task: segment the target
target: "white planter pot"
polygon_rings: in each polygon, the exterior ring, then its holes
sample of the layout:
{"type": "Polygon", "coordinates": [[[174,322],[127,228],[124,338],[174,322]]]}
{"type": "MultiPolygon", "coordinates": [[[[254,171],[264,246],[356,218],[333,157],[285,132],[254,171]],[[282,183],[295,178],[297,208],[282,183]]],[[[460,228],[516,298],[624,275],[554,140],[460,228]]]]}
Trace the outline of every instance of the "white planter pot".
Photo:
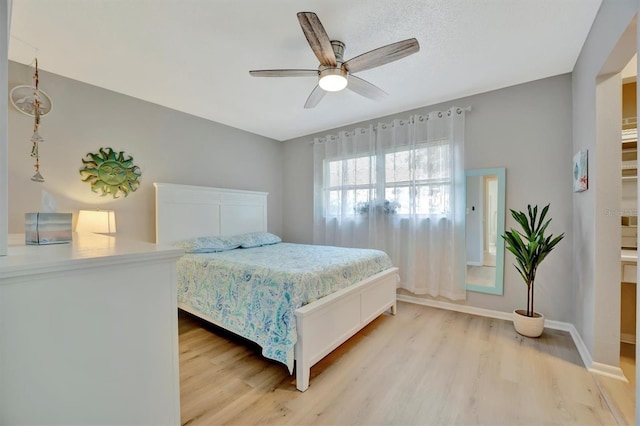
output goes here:
{"type": "Polygon", "coordinates": [[[519,334],[529,337],[539,337],[542,333],[544,329],[544,317],[541,313],[534,312],[534,317],[526,317],[526,310],[513,310],[513,321],[515,329],[519,334]]]}

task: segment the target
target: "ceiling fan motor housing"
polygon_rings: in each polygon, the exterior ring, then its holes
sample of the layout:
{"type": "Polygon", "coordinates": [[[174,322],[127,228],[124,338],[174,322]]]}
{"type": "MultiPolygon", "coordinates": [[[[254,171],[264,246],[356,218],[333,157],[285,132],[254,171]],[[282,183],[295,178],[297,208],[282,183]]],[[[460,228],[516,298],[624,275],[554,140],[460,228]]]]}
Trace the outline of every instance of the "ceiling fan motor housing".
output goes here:
{"type": "Polygon", "coordinates": [[[345,44],[343,42],[336,40],[332,40],[331,45],[336,58],[336,66],[328,65],[320,65],[318,69],[319,73],[319,86],[326,91],[339,91],[343,89],[347,86],[347,81],[348,71],[342,67],[343,61],[343,56],[345,44]]]}
{"type": "Polygon", "coordinates": [[[343,42],[336,40],[331,40],[330,42],[336,58],[338,68],[339,67],[340,67],[343,61],[343,57],[345,45],[343,42]]]}

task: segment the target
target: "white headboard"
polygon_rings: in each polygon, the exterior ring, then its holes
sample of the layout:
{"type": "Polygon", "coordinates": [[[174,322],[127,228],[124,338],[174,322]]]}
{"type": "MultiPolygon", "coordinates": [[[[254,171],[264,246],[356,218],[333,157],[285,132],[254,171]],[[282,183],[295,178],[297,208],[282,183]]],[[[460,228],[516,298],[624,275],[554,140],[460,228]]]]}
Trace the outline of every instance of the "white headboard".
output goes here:
{"type": "Polygon", "coordinates": [[[163,183],[154,183],[155,188],[156,234],[156,243],[167,245],[177,241],[200,236],[225,236],[251,232],[267,230],[267,197],[268,193],[173,184],[163,183]]]}

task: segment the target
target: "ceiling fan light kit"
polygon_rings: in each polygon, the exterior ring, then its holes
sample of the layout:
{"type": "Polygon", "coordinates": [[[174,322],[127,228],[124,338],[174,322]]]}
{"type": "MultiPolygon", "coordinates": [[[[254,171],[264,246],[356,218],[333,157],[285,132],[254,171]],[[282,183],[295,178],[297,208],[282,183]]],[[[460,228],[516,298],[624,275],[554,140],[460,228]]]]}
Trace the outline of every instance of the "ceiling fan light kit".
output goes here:
{"type": "Polygon", "coordinates": [[[346,88],[348,83],[347,74],[346,70],[338,68],[326,68],[328,69],[321,70],[319,74],[319,80],[318,84],[324,91],[334,92],[342,90],[346,88]]]}
{"type": "Polygon", "coordinates": [[[345,44],[337,40],[330,40],[316,14],[312,12],[299,12],[297,16],[303,32],[310,46],[320,63],[317,71],[306,69],[255,70],[249,71],[250,75],[256,77],[318,77],[318,83],[309,96],[304,106],[306,108],[314,108],[324,96],[326,92],[336,92],[347,88],[367,98],[377,100],[382,98],[388,94],[367,81],[353,75],[354,73],[383,65],[390,62],[398,60],[419,51],[419,42],[414,38],[390,44],[367,52],[346,61],[342,60],[345,44]]]}

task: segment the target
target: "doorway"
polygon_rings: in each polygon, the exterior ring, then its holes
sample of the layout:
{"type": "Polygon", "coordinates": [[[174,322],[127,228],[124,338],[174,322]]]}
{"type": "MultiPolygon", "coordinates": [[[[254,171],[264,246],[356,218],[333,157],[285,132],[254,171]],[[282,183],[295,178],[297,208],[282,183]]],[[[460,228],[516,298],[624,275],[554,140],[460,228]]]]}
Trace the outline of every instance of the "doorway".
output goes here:
{"type": "MultiPolygon", "coordinates": [[[[623,123],[623,80],[628,77],[622,73],[628,63],[632,61],[637,51],[637,33],[636,18],[633,17],[602,65],[595,79],[595,145],[588,154],[590,173],[595,171],[596,185],[599,190],[596,196],[595,243],[596,260],[594,312],[598,314],[594,321],[597,332],[594,340],[594,356],[598,361],[592,363],[592,370],[599,373],[594,377],[599,383],[613,411],[620,416],[619,421],[624,424],[635,424],[636,394],[635,385],[637,372],[635,366],[635,329],[631,329],[629,341],[624,343],[622,326],[624,321],[634,322],[633,315],[638,305],[625,308],[624,303],[633,303],[633,299],[624,288],[631,285],[634,291],[637,281],[637,251],[630,247],[628,254],[623,251],[624,243],[628,243],[622,227],[626,225],[628,232],[632,221],[636,224],[638,206],[637,177],[629,175],[630,170],[623,171],[623,167],[630,166],[632,159],[627,157],[634,148],[637,152],[637,131],[634,137],[635,148],[623,140],[625,127],[623,123]],[[623,145],[630,150],[623,156],[623,145]]],[[[637,117],[627,123],[636,127],[637,117]]],[[[637,237],[635,237],[632,244],[637,246],[637,237]]],[[[637,98],[637,93],[630,96],[637,98]]]]}
{"type": "Polygon", "coordinates": [[[638,156],[637,111],[637,55],[636,54],[621,72],[622,85],[621,90],[622,95],[621,150],[621,201],[620,205],[621,229],[621,287],[620,316],[620,367],[634,389],[636,380],[636,335],[637,261],[637,230],[638,202],[637,168],[638,156]]]}

